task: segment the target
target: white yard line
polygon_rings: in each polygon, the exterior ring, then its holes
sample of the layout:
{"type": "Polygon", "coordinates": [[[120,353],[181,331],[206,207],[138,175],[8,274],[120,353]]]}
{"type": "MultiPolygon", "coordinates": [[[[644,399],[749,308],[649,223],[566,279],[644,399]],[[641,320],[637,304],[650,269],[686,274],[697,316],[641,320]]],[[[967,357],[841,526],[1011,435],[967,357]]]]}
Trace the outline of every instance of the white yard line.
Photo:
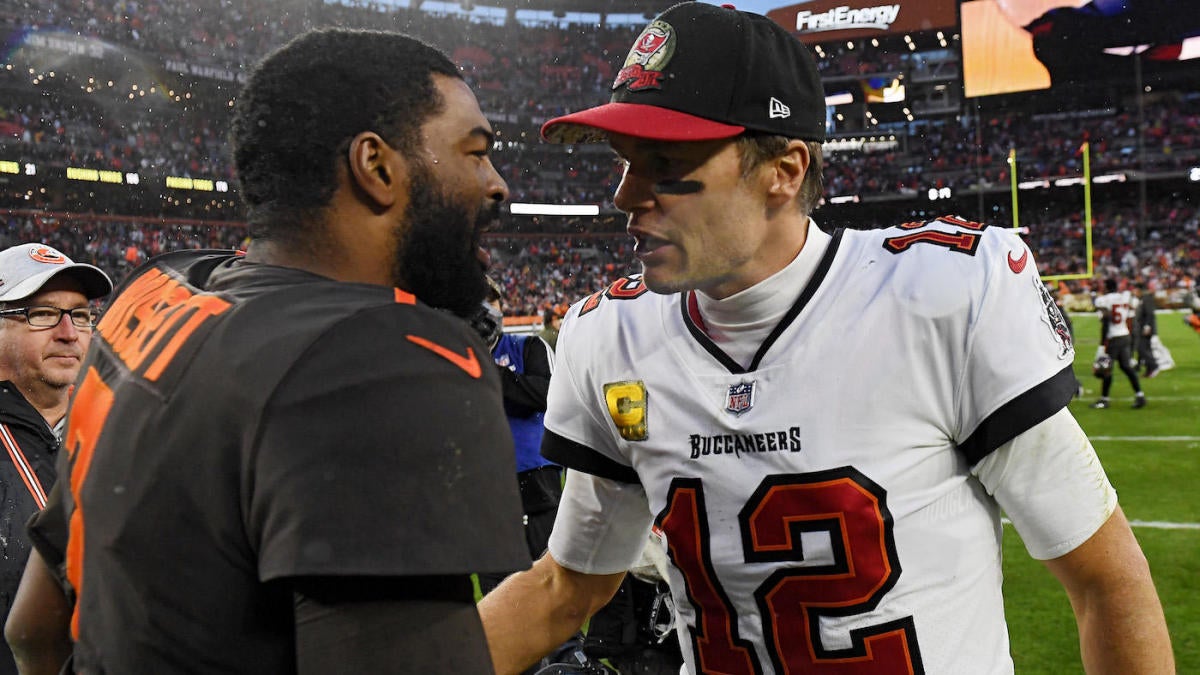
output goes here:
{"type": "Polygon", "coordinates": [[[1137,527],[1153,529],[1184,530],[1200,530],[1200,523],[1178,523],[1158,521],[1144,521],[1134,520],[1129,522],[1132,527],[1137,527]]]}
{"type": "MultiPolygon", "coordinates": [[[[1180,523],[1160,521],[1149,521],[1131,520],[1130,525],[1135,528],[1175,530],[1200,530],[1200,523],[1180,523]]],[[[1002,518],[1003,525],[1012,525],[1011,521],[1006,518],[1002,518]]]]}
{"type": "Polygon", "coordinates": [[[1177,442],[1193,442],[1200,441],[1200,436],[1088,436],[1091,441],[1134,441],[1141,442],[1154,441],[1177,442]]]}
{"type": "MultiPolygon", "coordinates": [[[[1147,395],[1147,401],[1151,404],[1156,401],[1161,402],[1175,402],[1182,401],[1187,402],[1196,401],[1200,401],[1200,396],[1188,395],[1184,396],[1168,395],[1155,395],[1151,390],[1147,395]]],[[[1079,401],[1086,403],[1090,403],[1099,398],[1100,394],[1099,389],[1095,389],[1085,388],[1085,395],[1079,401]]],[[[1127,394],[1110,396],[1110,401],[1123,402],[1132,402],[1135,396],[1127,394]]]]}

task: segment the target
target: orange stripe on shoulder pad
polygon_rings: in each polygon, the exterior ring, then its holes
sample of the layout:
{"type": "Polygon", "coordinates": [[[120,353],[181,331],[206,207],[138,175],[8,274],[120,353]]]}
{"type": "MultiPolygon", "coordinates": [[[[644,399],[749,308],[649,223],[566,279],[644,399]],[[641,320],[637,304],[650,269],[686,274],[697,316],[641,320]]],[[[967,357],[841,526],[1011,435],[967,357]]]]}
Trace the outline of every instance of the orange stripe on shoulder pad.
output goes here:
{"type": "Polygon", "coordinates": [[[398,288],[394,288],[394,299],[397,304],[408,304],[410,305],[415,304],[416,300],[415,295],[398,288]]]}

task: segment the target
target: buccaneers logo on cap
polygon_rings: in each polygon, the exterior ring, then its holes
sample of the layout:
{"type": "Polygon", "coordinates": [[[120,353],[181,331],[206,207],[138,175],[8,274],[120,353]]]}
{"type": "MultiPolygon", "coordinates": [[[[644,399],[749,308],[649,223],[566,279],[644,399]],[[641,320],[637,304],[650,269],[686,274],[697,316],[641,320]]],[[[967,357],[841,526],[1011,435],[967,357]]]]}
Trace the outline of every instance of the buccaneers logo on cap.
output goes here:
{"type": "Polygon", "coordinates": [[[662,72],[674,53],[677,35],[671,25],[661,20],[655,20],[644,29],[635,42],[628,55],[612,86],[613,91],[626,84],[630,92],[648,89],[661,89],[662,72]]]}
{"type": "Polygon", "coordinates": [[[65,259],[63,255],[54,249],[47,247],[38,247],[29,249],[29,256],[37,262],[53,264],[61,264],[65,263],[65,259]]]}

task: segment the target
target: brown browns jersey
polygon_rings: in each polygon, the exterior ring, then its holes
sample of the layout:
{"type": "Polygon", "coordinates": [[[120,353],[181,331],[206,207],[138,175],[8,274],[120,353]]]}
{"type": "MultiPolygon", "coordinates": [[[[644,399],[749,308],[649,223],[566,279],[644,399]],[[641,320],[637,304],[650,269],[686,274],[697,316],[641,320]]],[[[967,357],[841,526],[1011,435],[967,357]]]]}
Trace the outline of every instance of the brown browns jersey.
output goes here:
{"type": "Polygon", "coordinates": [[[77,670],[97,672],[288,672],[294,669],[293,600],[289,585],[275,582],[298,577],[395,577],[513,571],[527,566],[511,441],[502,407],[499,382],[486,348],[465,323],[396,289],[338,282],[294,269],[250,263],[226,252],[185,252],[161,257],[131,277],[107,309],[79,381],[66,432],[63,508],[48,511],[70,524],[64,567],[78,598],[72,624],[77,670]]]}

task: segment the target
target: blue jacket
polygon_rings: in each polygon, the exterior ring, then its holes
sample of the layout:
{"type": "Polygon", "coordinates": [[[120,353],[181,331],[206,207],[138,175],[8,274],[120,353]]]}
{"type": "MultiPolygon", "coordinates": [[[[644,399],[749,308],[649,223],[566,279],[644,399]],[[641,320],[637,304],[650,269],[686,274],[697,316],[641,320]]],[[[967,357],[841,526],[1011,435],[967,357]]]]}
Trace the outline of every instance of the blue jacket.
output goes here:
{"type": "Polygon", "coordinates": [[[518,473],[554,464],[541,456],[540,449],[544,428],[543,423],[546,406],[546,398],[551,370],[550,361],[553,356],[548,345],[539,336],[502,334],[492,351],[495,362],[500,368],[505,407],[515,448],[518,473]]]}

